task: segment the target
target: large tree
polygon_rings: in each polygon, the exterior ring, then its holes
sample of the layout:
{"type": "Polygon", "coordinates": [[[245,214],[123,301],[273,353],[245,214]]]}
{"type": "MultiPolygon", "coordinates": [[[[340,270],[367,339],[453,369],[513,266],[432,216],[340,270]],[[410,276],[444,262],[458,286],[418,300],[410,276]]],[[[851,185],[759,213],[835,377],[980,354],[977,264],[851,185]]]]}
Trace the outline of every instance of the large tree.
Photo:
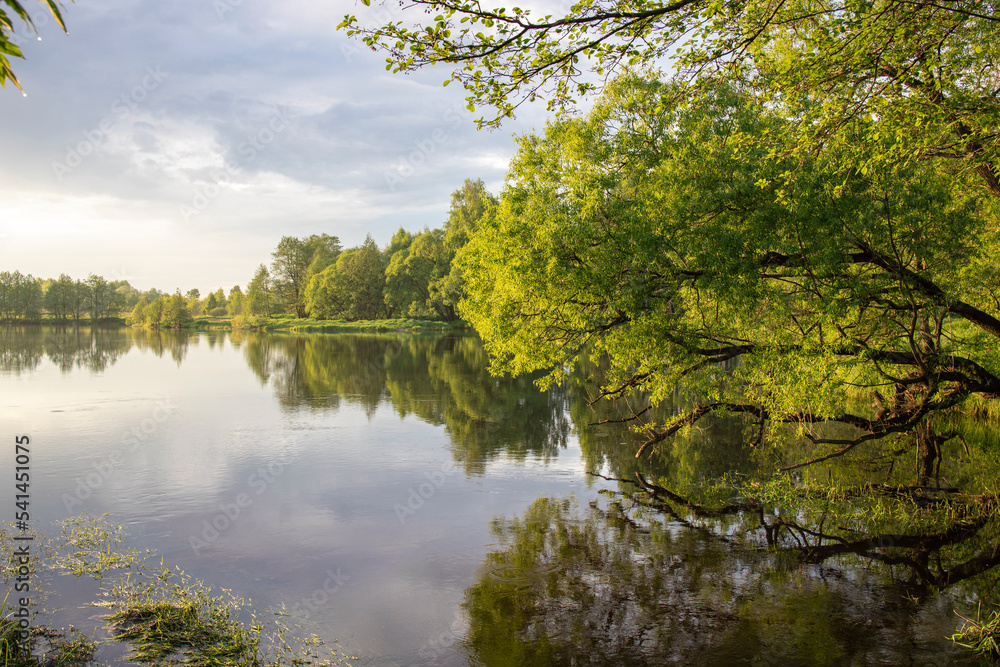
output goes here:
{"type": "Polygon", "coordinates": [[[361,246],[342,252],[335,263],[312,277],[305,292],[304,298],[309,314],[318,319],[374,320],[387,316],[387,303],[385,297],[385,257],[369,234],[361,246]]]}
{"type": "MultiPolygon", "coordinates": [[[[673,96],[674,85],[627,77],[613,85],[587,117],[552,123],[543,136],[522,137],[497,214],[483,222],[459,258],[468,282],[462,313],[482,335],[500,370],[518,373],[543,368],[559,380],[584,352],[611,360],[603,397],[638,395],[655,405],[684,387],[690,392],[688,408],[669,421],[650,420],[641,405],[629,418],[646,430],[649,447],[712,413],[742,414],[757,426],[758,440],[789,425],[815,444],[816,461],[927,426],[927,417],[974,396],[1000,397],[1000,323],[994,295],[967,268],[995,263],[997,200],[970,185],[978,176],[934,162],[888,164],[844,174],[840,163],[870,139],[866,129],[840,135],[815,155],[770,160],[768,140],[796,121],[775,110],[763,112],[740,86],[721,87],[689,105],[663,106],[659,101],[673,96]]],[[[929,465],[934,461],[941,436],[928,430],[919,439],[929,465]]]]}
{"type": "Polygon", "coordinates": [[[249,284],[244,301],[244,309],[246,313],[255,316],[270,316],[273,304],[272,283],[271,277],[266,265],[260,264],[254,276],[249,284]]]}
{"type": "Polygon", "coordinates": [[[318,274],[335,262],[340,251],[340,243],[338,237],[321,234],[301,239],[289,236],[283,237],[272,255],[272,275],[274,279],[274,286],[284,303],[286,309],[301,318],[306,316],[306,306],[305,291],[312,276],[318,274]]]}

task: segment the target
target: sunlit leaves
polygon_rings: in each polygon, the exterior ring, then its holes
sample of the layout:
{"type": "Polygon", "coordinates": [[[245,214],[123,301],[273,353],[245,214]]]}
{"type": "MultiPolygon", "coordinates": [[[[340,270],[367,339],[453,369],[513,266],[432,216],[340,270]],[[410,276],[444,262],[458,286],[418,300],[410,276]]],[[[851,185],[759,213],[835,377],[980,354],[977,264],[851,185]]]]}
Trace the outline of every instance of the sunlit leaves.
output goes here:
{"type": "Polygon", "coordinates": [[[562,380],[583,350],[610,360],[605,391],[611,397],[637,390],[657,404],[682,386],[720,410],[754,414],[774,428],[791,421],[804,433],[815,434],[816,424],[831,418],[862,426],[880,410],[924,410],[920,404],[944,407],[1000,370],[988,355],[975,351],[968,327],[951,326],[949,305],[977,295],[964,292],[959,265],[995,256],[995,241],[976,243],[990,219],[983,216],[982,197],[925,163],[891,169],[873,161],[866,171],[841,172],[841,162],[857,150],[850,137],[831,143],[817,157],[782,155],[771,144],[792,121],[756,105],[744,88],[720,88],[688,106],[669,103],[676,86],[630,77],[615,82],[586,117],[552,122],[542,136],[522,136],[496,215],[474,235],[459,260],[469,285],[462,313],[480,331],[500,373],[549,369],[548,382],[562,380]],[[908,403],[892,396],[893,378],[923,372],[927,391],[908,403]],[[967,357],[991,370],[974,378],[952,372],[967,357]]]}
{"type": "MultiPolygon", "coordinates": [[[[37,34],[34,23],[28,12],[18,0],[0,0],[0,86],[4,86],[8,80],[21,90],[21,86],[14,73],[8,57],[23,58],[22,50],[10,39],[14,26],[4,7],[8,7],[15,15],[37,34]]],[[[60,27],[66,31],[59,5],[53,0],[42,0],[60,27]]]]}

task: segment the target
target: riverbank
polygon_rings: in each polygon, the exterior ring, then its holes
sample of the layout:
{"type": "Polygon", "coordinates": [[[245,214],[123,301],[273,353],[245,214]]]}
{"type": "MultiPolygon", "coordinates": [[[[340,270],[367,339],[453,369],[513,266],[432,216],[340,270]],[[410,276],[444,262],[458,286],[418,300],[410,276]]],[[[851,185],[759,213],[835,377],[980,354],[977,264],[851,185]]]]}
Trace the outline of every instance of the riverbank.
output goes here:
{"type": "Polygon", "coordinates": [[[289,315],[262,318],[200,318],[193,320],[190,326],[196,329],[244,329],[274,332],[325,332],[329,333],[344,332],[444,332],[468,330],[468,325],[461,321],[449,322],[403,318],[355,321],[335,320],[319,320],[311,318],[295,318],[289,315]]]}

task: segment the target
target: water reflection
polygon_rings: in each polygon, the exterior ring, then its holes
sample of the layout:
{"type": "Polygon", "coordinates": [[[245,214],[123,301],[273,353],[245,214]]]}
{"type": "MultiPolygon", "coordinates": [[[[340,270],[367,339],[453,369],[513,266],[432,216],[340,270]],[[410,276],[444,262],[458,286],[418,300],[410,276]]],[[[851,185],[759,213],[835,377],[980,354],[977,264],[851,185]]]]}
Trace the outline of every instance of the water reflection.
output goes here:
{"type": "MultiPolygon", "coordinates": [[[[928,563],[963,549],[964,540],[951,540],[949,544],[896,544],[890,556],[872,559],[873,551],[843,558],[851,549],[831,547],[827,558],[797,546],[772,550],[735,546],[725,530],[693,528],[666,513],[652,512],[621,497],[593,504],[583,513],[569,500],[538,498],[520,518],[494,520],[493,531],[502,548],[489,554],[463,604],[471,624],[464,645],[471,663],[491,665],[612,664],[646,665],[675,664],[723,665],[746,664],[950,664],[964,654],[946,639],[957,625],[949,597],[929,595],[929,588],[911,585],[928,563]]],[[[989,532],[995,550],[998,543],[994,526],[989,532]]],[[[973,591],[957,591],[960,598],[973,591]]]]}
{"type": "Polygon", "coordinates": [[[135,345],[141,348],[151,347],[161,355],[164,347],[164,339],[174,339],[174,344],[167,347],[179,350],[182,359],[188,335],[181,333],[174,334],[131,330],[127,331],[115,328],[64,327],[52,328],[26,327],[2,327],[0,331],[0,372],[18,375],[36,370],[44,359],[51,361],[61,372],[67,373],[79,368],[99,374],[112,366],[135,345]]]}
{"type": "Polygon", "coordinates": [[[427,422],[444,426],[450,437],[454,458],[468,473],[481,474],[487,463],[502,454],[519,461],[529,457],[547,462],[565,447],[571,429],[566,388],[542,393],[534,386],[532,377],[494,378],[488,373],[486,354],[475,335],[435,337],[368,335],[330,336],[250,335],[241,342],[246,361],[262,383],[271,383],[281,405],[290,410],[336,410],[343,401],[361,408],[371,417],[382,402],[390,402],[400,418],[413,414],[427,422]]]}
{"type": "MultiPolygon", "coordinates": [[[[12,376],[50,365],[78,382],[38,375],[33,390],[45,396],[17,405],[34,423],[59,426],[49,441],[66,445],[38,463],[50,478],[50,506],[107,462],[109,448],[150,420],[166,391],[176,392],[177,414],[148,433],[122,466],[87,493],[86,507],[117,513],[149,528],[148,540],[230,586],[260,587],[263,598],[293,603],[307,598],[339,567],[352,578],[318,614],[334,636],[353,636],[376,664],[411,664],[414,655],[434,663],[510,664],[947,664],[963,653],[947,640],[958,621],[951,609],[997,601],[1000,544],[995,508],[987,495],[952,503],[958,491],[885,484],[904,465],[845,459],[833,477],[850,481],[837,497],[798,497],[812,476],[829,476],[828,466],[802,472],[784,493],[790,504],[765,506],[745,496],[726,497],[725,472],[747,485],[762,462],[809,457],[809,451],[759,447],[740,421],[714,417],[639,460],[633,455],[644,436],[613,420],[632,413],[626,402],[588,404],[600,368],[587,366],[563,385],[542,394],[528,378],[493,378],[486,369],[486,354],[475,336],[198,334],[165,331],[0,329],[0,369],[12,376]],[[189,542],[249,487],[253,472],[277,461],[284,471],[234,524],[200,553],[189,542]],[[588,469],[605,475],[619,491],[581,509],[558,495],[584,491],[581,456],[588,469]],[[133,350],[184,365],[181,373],[154,359],[129,359],[103,378],[94,378],[133,350]],[[80,410],[54,412],[73,392],[99,392],[100,400],[78,400],[80,410]],[[428,473],[452,469],[457,461],[465,471],[430,489],[428,473]],[[702,510],[713,495],[732,506],[725,512],[702,510]],[[531,462],[505,477],[496,461],[531,462]],[[893,493],[902,512],[878,520],[893,493]],[[493,545],[485,531],[489,517],[506,512],[517,518],[492,521],[493,545]],[[459,629],[442,630],[462,604],[459,629]],[[941,509],[937,519],[923,521],[927,510],[941,509]],[[270,584],[260,573],[280,573],[270,584]],[[580,452],[564,453],[578,440],[580,452]]],[[[1000,475],[995,440],[975,439],[964,424],[966,437],[946,458],[941,473],[955,489],[991,489],[1000,475]]],[[[669,414],[687,400],[678,394],[660,408],[669,414]]]]}

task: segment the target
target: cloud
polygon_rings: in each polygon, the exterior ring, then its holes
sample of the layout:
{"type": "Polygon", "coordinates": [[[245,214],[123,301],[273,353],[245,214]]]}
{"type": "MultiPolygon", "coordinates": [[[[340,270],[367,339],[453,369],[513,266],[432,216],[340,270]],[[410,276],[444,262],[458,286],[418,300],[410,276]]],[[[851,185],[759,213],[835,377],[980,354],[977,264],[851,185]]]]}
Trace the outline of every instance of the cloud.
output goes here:
{"type": "Polygon", "coordinates": [[[514,123],[495,133],[476,131],[460,89],[442,87],[443,69],[399,77],[385,72],[384,55],[370,52],[335,29],[344,14],[358,11],[352,3],[297,0],[279,4],[247,0],[183,0],[167,3],[109,0],[98,4],[68,4],[64,10],[69,36],[38,14],[42,40],[21,39],[26,61],[14,63],[28,97],[4,89],[0,113],[0,152],[11,157],[0,164],[0,214],[32,227],[32,234],[17,236],[17,254],[0,238],[0,256],[6,270],[32,266],[46,278],[90,262],[86,271],[107,272],[117,256],[136,256],[154,229],[160,251],[135,270],[137,283],[145,287],[196,286],[203,290],[224,282],[216,270],[224,264],[227,277],[245,266],[244,283],[282,236],[324,232],[339,235],[345,246],[361,243],[368,232],[383,244],[399,226],[414,230],[444,222],[451,193],[468,177],[499,184],[514,148],[510,133],[528,126],[514,123]],[[210,200],[193,215],[184,214],[199,195],[210,200]],[[171,251],[185,254],[183,274],[171,251]],[[56,237],[77,238],[75,245],[53,242],[56,237]]]}

